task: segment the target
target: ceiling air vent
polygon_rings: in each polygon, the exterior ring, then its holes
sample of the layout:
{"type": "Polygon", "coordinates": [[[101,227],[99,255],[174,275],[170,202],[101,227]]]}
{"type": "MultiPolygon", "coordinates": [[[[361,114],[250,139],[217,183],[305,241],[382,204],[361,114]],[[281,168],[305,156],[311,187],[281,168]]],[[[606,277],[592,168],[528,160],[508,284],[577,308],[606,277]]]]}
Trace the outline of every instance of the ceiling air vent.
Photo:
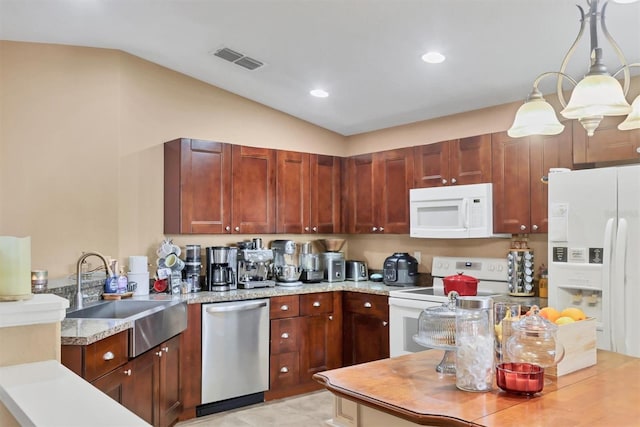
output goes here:
{"type": "Polygon", "coordinates": [[[254,70],[264,65],[264,63],[249,57],[225,47],[218,50],[214,52],[214,55],[230,62],[232,62],[249,70],[254,70]]]}

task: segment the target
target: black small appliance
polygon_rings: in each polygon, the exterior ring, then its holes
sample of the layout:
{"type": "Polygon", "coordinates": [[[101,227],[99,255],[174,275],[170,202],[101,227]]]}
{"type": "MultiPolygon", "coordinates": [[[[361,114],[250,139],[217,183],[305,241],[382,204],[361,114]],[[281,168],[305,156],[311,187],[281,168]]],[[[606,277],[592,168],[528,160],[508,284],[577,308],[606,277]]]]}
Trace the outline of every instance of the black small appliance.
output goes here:
{"type": "Polygon", "coordinates": [[[402,253],[398,252],[385,259],[383,267],[383,280],[386,285],[391,286],[416,286],[418,274],[418,263],[416,259],[407,253],[402,253]]]}

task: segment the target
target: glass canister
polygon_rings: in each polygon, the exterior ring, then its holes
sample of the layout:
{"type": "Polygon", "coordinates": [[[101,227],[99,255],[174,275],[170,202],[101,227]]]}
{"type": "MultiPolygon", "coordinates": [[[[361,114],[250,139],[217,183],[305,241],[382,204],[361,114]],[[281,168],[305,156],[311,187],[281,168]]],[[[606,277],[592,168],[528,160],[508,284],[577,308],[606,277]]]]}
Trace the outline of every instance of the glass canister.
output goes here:
{"type": "Polygon", "coordinates": [[[494,363],[494,335],[492,313],[493,300],[488,297],[459,297],[456,301],[456,387],[465,391],[480,392],[491,391],[493,383],[494,363]]]}

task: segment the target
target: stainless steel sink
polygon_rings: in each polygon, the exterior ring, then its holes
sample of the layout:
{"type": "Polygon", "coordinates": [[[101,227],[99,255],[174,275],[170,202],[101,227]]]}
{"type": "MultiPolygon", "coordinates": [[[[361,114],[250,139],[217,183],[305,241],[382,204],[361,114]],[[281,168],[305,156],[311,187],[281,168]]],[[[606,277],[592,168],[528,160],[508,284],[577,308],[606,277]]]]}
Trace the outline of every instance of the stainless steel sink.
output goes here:
{"type": "Polygon", "coordinates": [[[133,327],[129,332],[129,357],[135,357],[185,330],[187,326],[187,310],[186,303],[175,300],[125,300],[102,301],[77,310],[67,312],[66,318],[73,319],[118,320],[127,320],[133,322],[133,327]]]}

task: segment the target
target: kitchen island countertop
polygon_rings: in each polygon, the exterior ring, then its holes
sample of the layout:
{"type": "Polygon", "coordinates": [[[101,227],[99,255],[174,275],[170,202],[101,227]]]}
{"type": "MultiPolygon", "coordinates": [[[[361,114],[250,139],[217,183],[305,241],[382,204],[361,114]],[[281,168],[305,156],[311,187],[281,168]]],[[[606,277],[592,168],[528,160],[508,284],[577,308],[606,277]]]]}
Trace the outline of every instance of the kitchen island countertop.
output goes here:
{"type": "MultiPolygon", "coordinates": [[[[436,373],[435,367],[442,357],[442,351],[429,350],[421,352],[318,373],[313,377],[339,398],[358,405],[359,410],[351,412],[352,418],[337,419],[335,425],[354,426],[384,425],[391,419],[398,426],[430,425],[445,426],[556,426],[560,425],[583,426],[637,426],[640,415],[640,359],[611,352],[598,350],[598,364],[558,378],[546,377],[552,382],[545,385],[543,391],[533,397],[512,395],[495,388],[491,392],[473,393],[457,390],[454,377],[436,373]],[[367,420],[363,420],[370,409],[376,414],[367,420]]],[[[347,403],[337,403],[336,417],[340,418],[341,408],[349,407],[347,403]]]]}

